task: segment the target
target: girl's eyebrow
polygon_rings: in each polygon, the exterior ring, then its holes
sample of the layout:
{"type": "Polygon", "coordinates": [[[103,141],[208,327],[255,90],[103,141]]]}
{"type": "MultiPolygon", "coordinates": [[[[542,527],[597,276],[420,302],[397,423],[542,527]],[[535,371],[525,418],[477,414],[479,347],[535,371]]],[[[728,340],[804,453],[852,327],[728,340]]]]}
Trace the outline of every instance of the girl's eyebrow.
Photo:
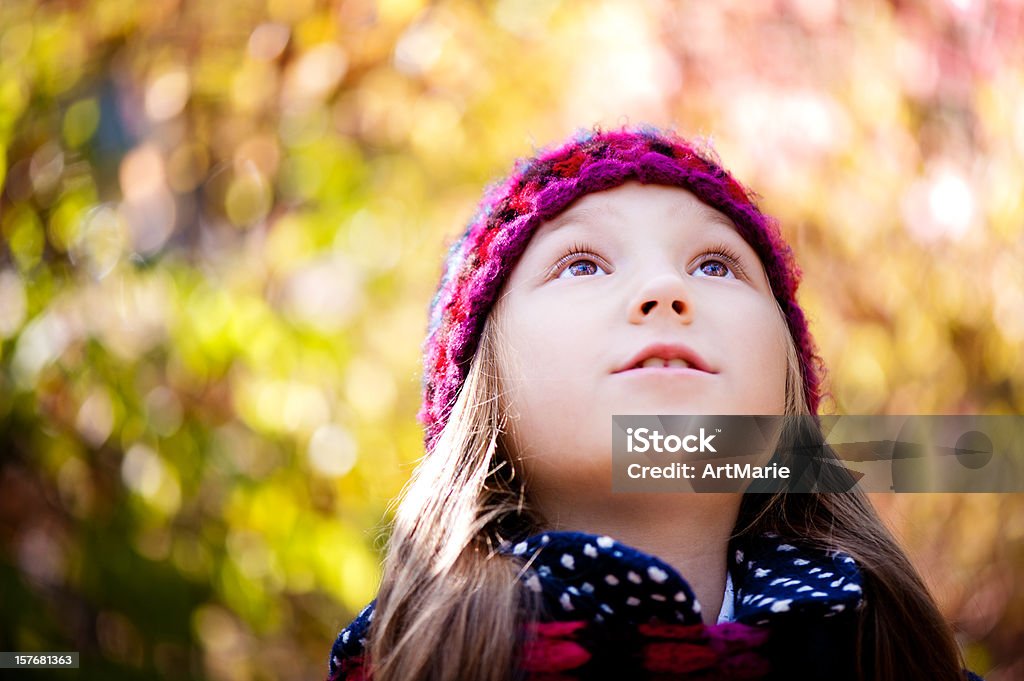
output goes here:
{"type": "Polygon", "coordinates": [[[533,240],[536,243],[563,227],[572,224],[585,224],[604,221],[609,216],[615,218],[622,219],[622,214],[614,204],[611,203],[600,208],[584,206],[573,208],[560,214],[551,220],[543,223],[534,235],[533,240]]]}
{"type": "Polygon", "coordinates": [[[738,229],[735,223],[727,216],[721,212],[707,205],[702,203],[699,209],[701,217],[708,222],[718,224],[738,233],[738,229]]]}

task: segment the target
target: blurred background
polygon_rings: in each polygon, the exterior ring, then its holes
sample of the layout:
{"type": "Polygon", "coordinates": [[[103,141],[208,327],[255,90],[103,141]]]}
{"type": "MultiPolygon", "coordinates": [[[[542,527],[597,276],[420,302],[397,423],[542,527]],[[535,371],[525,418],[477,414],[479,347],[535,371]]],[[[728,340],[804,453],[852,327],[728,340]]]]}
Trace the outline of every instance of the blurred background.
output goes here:
{"type": "MultiPolygon", "coordinates": [[[[900,1],[742,0],[719,2],[384,0],[148,0],[2,1],[0,12],[0,650],[81,651],[82,669],[49,673],[62,679],[209,679],[215,681],[323,679],[333,637],[375,593],[386,504],[397,494],[423,448],[418,424],[420,344],[443,253],[469,217],[482,188],[519,158],[582,127],[648,122],[711,138],[723,160],[779,218],[805,272],[800,296],[831,374],[829,412],[857,414],[1022,413],[1024,396],[1024,8],[1019,0],[900,1]]],[[[907,495],[875,497],[957,628],[970,665],[993,680],[1024,678],[1024,498],[1014,495],[907,495]]]]}

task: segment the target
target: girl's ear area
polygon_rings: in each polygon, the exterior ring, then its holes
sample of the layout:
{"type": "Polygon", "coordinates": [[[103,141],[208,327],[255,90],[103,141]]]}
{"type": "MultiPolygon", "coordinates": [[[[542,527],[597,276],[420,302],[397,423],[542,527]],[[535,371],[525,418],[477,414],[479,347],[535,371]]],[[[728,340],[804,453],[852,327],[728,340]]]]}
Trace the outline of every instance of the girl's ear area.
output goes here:
{"type": "Polygon", "coordinates": [[[490,363],[489,369],[493,376],[493,384],[496,389],[499,405],[504,415],[513,419],[517,416],[514,401],[514,392],[515,376],[521,372],[521,358],[509,338],[507,327],[508,322],[506,305],[500,298],[490,312],[487,322],[486,337],[489,348],[488,356],[490,363]]]}
{"type": "Polygon", "coordinates": [[[514,366],[515,361],[514,352],[507,333],[508,315],[505,293],[501,294],[489,313],[487,321],[487,340],[490,345],[492,362],[497,384],[501,387],[503,393],[507,391],[507,384],[510,373],[516,370],[514,366]]]}

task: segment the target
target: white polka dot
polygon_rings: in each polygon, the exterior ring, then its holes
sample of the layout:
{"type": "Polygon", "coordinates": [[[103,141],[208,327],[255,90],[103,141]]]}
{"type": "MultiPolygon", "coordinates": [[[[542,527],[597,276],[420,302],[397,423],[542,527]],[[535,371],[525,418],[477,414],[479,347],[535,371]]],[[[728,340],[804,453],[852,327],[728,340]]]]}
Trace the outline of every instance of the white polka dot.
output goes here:
{"type": "Polygon", "coordinates": [[[771,612],[782,612],[789,611],[792,599],[786,599],[780,600],[774,602],[771,607],[771,612]]]}
{"type": "Polygon", "coordinates": [[[737,549],[735,553],[735,560],[737,564],[741,564],[743,561],[744,555],[742,550],[738,549],[737,549]]]}
{"type": "Polygon", "coordinates": [[[805,592],[808,591],[813,590],[813,587],[807,586],[803,586],[795,590],[799,593],[805,592]]]}
{"type": "Polygon", "coordinates": [[[569,611],[574,610],[570,597],[568,593],[563,593],[559,599],[562,606],[564,610],[569,611]]]}
{"type": "Polygon", "coordinates": [[[679,591],[673,597],[676,602],[687,602],[687,596],[683,591],[679,591]]]}
{"type": "Polygon", "coordinates": [[[580,594],[579,590],[575,587],[573,586],[569,586],[566,590],[571,594],[575,596],[579,596],[580,594]]]}
{"type": "Polygon", "coordinates": [[[813,574],[820,571],[820,568],[818,567],[814,567],[808,571],[809,574],[813,574]]]}
{"type": "Polygon", "coordinates": [[[818,575],[818,579],[823,579],[828,578],[833,576],[833,572],[824,572],[818,575]]]}
{"type": "Polygon", "coordinates": [[[596,548],[591,544],[587,543],[584,547],[583,552],[586,556],[593,558],[598,557],[598,552],[596,548]]]}
{"type": "Polygon", "coordinates": [[[629,571],[627,574],[627,579],[631,582],[638,584],[642,584],[642,578],[637,572],[629,571]]]}
{"type": "Polygon", "coordinates": [[[841,577],[836,580],[831,582],[830,586],[834,588],[839,586],[842,582],[843,581],[843,577],[841,577]]]}
{"type": "Polygon", "coordinates": [[[560,560],[561,564],[568,569],[574,569],[574,559],[572,555],[568,554],[563,554],[560,560]]]}
{"type": "Polygon", "coordinates": [[[842,589],[844,591],[861,592],[861,587],[858,585],[853,583],[849,583],[844,585],[842,589]]]}
{"type": "Polygon", "coordinates": [[[612,554],[616,557],[622,557],[622,552],[618,550],[615,550],[612,554]]]}
{"type": "Polygon", "coordinates": [[[546,577],[551,575],[551,571],[550,567],[546,565],[542,565],[536,570],[540,575],[546,577]]]}
{"type": "Polygon", "coordinates": [[[787,581],[787,577],[781,577],[774,579],[770,584],[771,586],[775,586],[784,582],[787,581]]]}
{"type": "Polygon", "coordinates": [[[614,586],[619,584],[619,579],[614,575],[610,574],[605,577],[605,582],[610,585],[614,586]]]}
{"type": "Polygon", "coordinates": [[[793,564],[799,566],[807,565],[809,562],[808,560],[800,558],[798,558],[793,560],[793,564]]]}
{"type": "Polygon", "coordinates": [[[771,571],[770,569],[758,568],[755,571],[755,577],[760,578],[767,576],[771,571]]]}
{"type": "Polygon", "coordinates": [[[796,550],[796,547],[788,544],[782,544],[777,547],[777,551],[781,552],[785,552],[792,551],[796,550]]]}
{"type": "Polygon", "coordinates": [[[600,607],[602,610],[609,614],[614,614],[614,610],[607,604],[601,604],[600,607]]]}
{"type": "Polygon", "coordinates": [[[347,644],[349,640],[350,635],[350,631],[349,630],[345,630],[342,635],[342,639],[343,643],[347,644]]]}
{"type": "Polygon", "coordinates": [[[374,618],[375,613],[375,609],[369,613],[367,620],[368,622],[372,622],[374,618]]]}
{"type": "Polygon", "coordinates": [[[613,539],[607,536],[601,536],[595,541],[599,547],[607,549],[612,547],[614,543],[613,539]]]}
{"type": "Polygon", "coordinates": [[[532,574],[525,582],[526,586],[533,591],[538,592],[538,593],[542,591],[542,587],[539,579],[536,574],[532,574]]]}
{"type": "Polygon", "coordinates": [[[701,611],[701,606],[699,602],[695,600],[692,605],[692,609],[694,613],[700,613],[701,611]]]}
{"type": "Polygon", "coordinates": [[[513,550],[513,555],[521,555],[525,553],[528,547],[527,542],[524,541],[516,544],[513,550]]]}
{"type": "Polygon", "coordinates": [[[591,594],[595,592],[595,588],[591,583],[584,582],[580,588],[584,593],[591,594]]]}
{"type": "Polygon", "coordinates": [[[824,597],[828,595],[826,592],[815,591],[810,595],[813,597],[824,597]]]}
{"type": "Polygon", "coordinates": [[[664,595],[660,594],[651,594],[651,599],[655,601],[662,602],[666,601],[666,597],[664,595]]]}
{"type": "Polygon", "coordinates": [[[843,604],[836,604],[831,607],[832,610],[837,612],[841,612],[845,609],[845,605],[843,604]]]}
{"type": "Polygon", "coordinates": [[[800,584],[800,580],[796,579],[793,579],[786,582],[785,582],[784,586],[788,587],[793,586],[797,585],[795,584],[800,584]]]}
{"type": "Polygon", "coordinates": [[[668,578],[668,573],[661,569],[655,566],[649,566],[647,572],[650,578],[657,583],[664,583],[668,578]]]}
{"type": "Polygon", "coordinates": [[[636,606],[640,604],[640,600],[634,597],[630,597],[626,600],[626,604],[630,606],[636,606]]]}
{"type": "Polygon", "coordinates": [[[549,543],[550,539],[550,537],[546,534],[541,537],[541,543],[545,544],[549,543]]]}

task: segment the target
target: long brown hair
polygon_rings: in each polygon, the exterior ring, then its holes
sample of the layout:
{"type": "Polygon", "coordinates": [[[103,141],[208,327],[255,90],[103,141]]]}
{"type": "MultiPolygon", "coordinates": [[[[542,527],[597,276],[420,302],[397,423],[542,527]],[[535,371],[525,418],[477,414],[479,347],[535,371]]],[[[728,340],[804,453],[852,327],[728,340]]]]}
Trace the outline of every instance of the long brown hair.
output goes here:
{"type": "MultiPolygon", "coordinates": [[[[516,651],[522,640],[523,623],[535,616],[540,606],[531,592],[517,585],[518,564],[495,550],[503,542],[543,530],[543,520],[531,511],[518,469],[502,436],[504,432],[499,303],[488,318],[466,380],[438,443],[420,462],[398,503],[384,565],[383,577],[366,651],[374,681],[473,679],[496,681],[516,678],[516,651]]],[[[960,680],[962,661],[953,634],[913,566],[860,490],[841,493],[744,494],[734,531],[734,538],[772,531],[827,549],[837,549],[852,555],[863,570],[867,605],[861,612],[857,644],[858,678],[885,681],[900,679],[960,680]]],[[[795,344],[787,331],[786,415],[808,414],[795,344]]]]}

